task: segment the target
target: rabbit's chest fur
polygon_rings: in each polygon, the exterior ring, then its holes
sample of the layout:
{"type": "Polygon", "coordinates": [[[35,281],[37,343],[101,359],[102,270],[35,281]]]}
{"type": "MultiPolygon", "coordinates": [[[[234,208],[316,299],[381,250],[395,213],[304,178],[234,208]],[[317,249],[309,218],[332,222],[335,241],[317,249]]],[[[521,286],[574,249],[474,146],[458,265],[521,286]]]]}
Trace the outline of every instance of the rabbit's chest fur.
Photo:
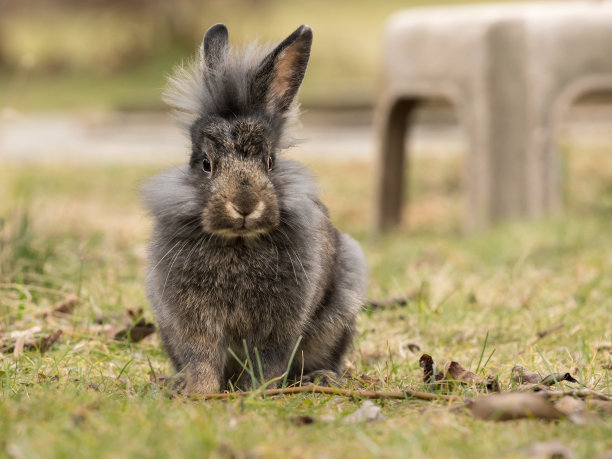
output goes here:
{"type": "Polygon", "coordinates": [[[315,241],[311,241],[312,246],[306,253],[300,245],[308,243],[298,236],[294,237],[292,245],[285,245],[272,235],[257,241],[225,243],[191,241],[184,246],[197,244],[195,248],[181,250],[175,257],[168,256],[158,271],[161,279],[167,277],[165,291],[162,296],[163,309],[174,309],[171,315],[182,318],[180,328],[196,331],[212,338],[233,342],[240,342],[245,338],[256,341],[268,339],[274,334],[285,335],[285,327],[294,327],[305,322],[315,306],[321,274],[316,257],[322,252],[315,241]]]}

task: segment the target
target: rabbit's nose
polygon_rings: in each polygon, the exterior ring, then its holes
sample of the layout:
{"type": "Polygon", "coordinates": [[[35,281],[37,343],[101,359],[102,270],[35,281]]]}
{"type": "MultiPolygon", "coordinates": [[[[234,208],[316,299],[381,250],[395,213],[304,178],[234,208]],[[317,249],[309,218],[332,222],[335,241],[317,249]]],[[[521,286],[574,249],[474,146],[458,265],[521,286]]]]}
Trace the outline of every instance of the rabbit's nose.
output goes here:
{"type": "Polygon", "coordinates": [[[247,217],[253,210],[252,208],[247,209],[243,209],[236,206],[235,204],[231,203],[232,210],[236,213],[243,217],[247,217]]]}
{"type": "Polygon", "coordinates": [[[226,207],[230,215],[234,218],[241,218],[245,219],[248,217],[259,218],[263,212],[265,205],[262,201],[258,201],[252,204],[250,203],[242,205],[232,202],[227,203],[226,207]]]}

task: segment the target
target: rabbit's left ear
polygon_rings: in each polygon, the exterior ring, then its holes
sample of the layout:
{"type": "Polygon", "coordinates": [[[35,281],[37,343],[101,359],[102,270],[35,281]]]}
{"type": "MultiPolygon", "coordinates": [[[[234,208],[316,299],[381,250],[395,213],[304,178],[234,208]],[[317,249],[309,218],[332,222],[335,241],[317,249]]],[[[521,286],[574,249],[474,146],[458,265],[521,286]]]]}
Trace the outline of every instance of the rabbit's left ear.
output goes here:
{"type": "Polygon", "coordinates": [[[274,49],[261,63],[257,71],[253,84],[253,94],[256,99],[262,102],[275,112],[283,113],[289,109],[303,80],[309,58],[312,41],[312,29],[308,26],[302,25],[274,49]]]}
{"type": "Polygon", "coordinates": [[[228,50],[228,30],[224,24],[219,23],[214,25],[208,29],[203,40],[201,49],[203,57],[203,64],[210,70],[215,71],[224,57],[228,50]]]}

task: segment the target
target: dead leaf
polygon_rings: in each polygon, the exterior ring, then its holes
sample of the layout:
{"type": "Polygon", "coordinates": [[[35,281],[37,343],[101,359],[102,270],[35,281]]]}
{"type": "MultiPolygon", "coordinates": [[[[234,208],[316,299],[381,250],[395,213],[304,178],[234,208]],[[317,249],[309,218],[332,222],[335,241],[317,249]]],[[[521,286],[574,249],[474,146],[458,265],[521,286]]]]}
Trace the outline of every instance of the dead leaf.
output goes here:
{"type": "Polygon", "coordinates": [[[609,364],[602,364],[602,369],[607,370],[612,370],[612,363],[607,363],[609,364]]]}
{"type": "Polygon", "coordinates": [[[602,342],[597,345],[597,351],[612,351],[612,342],[602,342]]]}
{"type": "Polygon", "coordinates": [[[59,376],[57,375],[50,377],[41,372],[38,372],[36,376],[37,382],[40,383],[51,381],[55,382],[59,381],[59,376]]]}
{"type": "Polygon", "coordinates": [[[70,294],[62,300],[55,304],[53,311],[54,313],[65,314],[71,314],[79,300],[79,297],[75,294],[70,294]]]}
{"type": "Polygon", "coordinates": [[[300,416],[295,416],[291,418],[291,422],[295,425],[299,426],[312,424],[315,422],[315,418],[309,415],[298,415],[300,416]]]}
{"type": "Polygon", "coordinates": [[[537,332],[536,336],[540,339],[541,339],[550,334],[558,330],[559,330],[565,326],[564,322],[561,322],[548,329],[541,331],[537,332]]]}
{"type": "Polygon", "coordinates": [[[527,456],[534,459],[572,459],[575,457],[571,450],[557,440],[553,440],[551,441],[534,443],[527,448],[527,456]]]}
{"type": "Polygon", "coordinates": [[[562,381],[566,381],[574,383],[579,383],[576,379],[572,377],[570,373],[566,372],[567,373],[553,373],[548,375],[541,380],[539,384],[545,385],[549,386],[562,381]]]}
{"type": "Polygon", "coordinates": [[[47,351],[54,343],[58,341],[59,338],[62,334],[62,330],[58,329],[49,335],[44,337],[36,344],[32,347],[38,347],[41,353],[41,354],[47,351]]]}
{"type": "Polygon", "coordinates": [[[77,304],[80,299],[76,294],[70,294],[66,296],[66,297],[59,301],[52,307],[36,315],[38,317],[46,318],[52,315],[54,316],[61,317],[66,316],[72,314],[77,304]]]}
{"type": "MultiPolygon", "coordinates": [[[[605,394],[588,388],[565,390],[551,390],[550,386],[536,385],[531,385],[530,390],[549,398],[568,396],[577,397],[583,399],[595,399],[605,401],[612,401],[612,395],[605,394]]],[[[518,389],[522,388],[524,386],[520,386],[518,389]]]]}
{"type": "Polygon", "coordinates": [[[539,384],[543,377],[539,373],[533,372],[519,365],[515,365],[512,370],[511,377],[513,381],[519,384],[531,383],[532,384],[539,384]]]}
{"type": "Polygon", "coordinates": [[[471,384],[482,382],[481,378],[474,373],[468,370],[459,363],[455,361],[451,361],[445,365],[444,371],[445,375],[445,379],[452,381],[456,381],[471,384]]]}
{"type": "Polygon", "coordinates": [[[14,332],[10,335],[16,340],[13,342],[7,342],[4,346],[3,351],[10,353],[12,352],[14,357],[16,358],[20,356],[26,351],[39,349],[41,353],[45,352],[56,342],[57,342],[62,333],[62,329],[58,329],[48,335],[36,336],[35,335],[40,329],[40,327],[34,327],[32,329],[20,332],[14,332]]]}
{"type": "Polygon", "coordinates": [[[411,294],[406,297],[385,299],[386,300],[369,300],[365,305],[366,308],[371,310],[380,309],[385,309],[397,306],[401,307],[406,305],[409,300],[413,299],[415,295],[411,294]]]}
{"type": "Polygon", "coordinates": [[[608,401],[595,399],[587,399],[587,405],[589,408],[593,407],[599,411],[607,413],[612,413],[612,401],[608,401]]]}
{"type": "Polygon", "coordinates": [[[145,320],[142,316],[143,310],[140,308],[136,311],[129,309],[127,312],[128,316],[132,319],[132,323],[124,329],[116,333],[114,337],[115,340],[127,340],[133,342],[139,342],[156,331],[156,328],[154,324],[145,320]]]}
{"type": "Polygon", "coordinates": [[[379,378],[371,376],[366,374],[362,374],[359,378],[360,382],[365,385],[370,386],[377,386],[381,384],[381,380],[379,378]]]}
{"type": "Polygon", "coordinates": [[[385,420],[385,418],[380,407],[369,400],[367,400],[362,403],[361,407],[351,414],[345,417],[344,422],[348,424],[366,422],[376,421],[380,421],[385,420]]]}
{"type": "Polygon", "coordinates": [[[564,396],[554,404],[557,409],[567,416],[569,420],[575,424],[580,425],[586,424],[586,404],[582,400],[569,396],[564,396]]]}
{"type": "Polygon", "coordinates": [[[488,375],[484,382],[484,386],[487,391],[492,392],[501,392],[501,387],[500,389],[499,381],[497,376],[490,375],[488,375]]]}
{"type": "Polygon", "coordinates": [[[423,354],[419,360],[419,367],[423,368],[424,374],[423,379],[424,383],[428,384],[432,384],[443,379],[443,374],[438,372],[434,361],[432,357],[428,354],[423,354]]]}
{"type": "Polygon", "coordinates": [[[415,353],[421,350],[421,349],[417,344],[413,343],[409,343],[405,344],[405,346],[408,350],[414,353],[415,353]]]}
{"type": "Polygon", "coordinates": [[[512,370],[512,380],[520,384],[526,384],[524,383],[544,385],[546,386],[553,385],[557,382],[567,381],[574,383],[578,383],[578,381],[567,372],[563,373],[559,372],[543,376],[539,373],[533,372],[519,365],[515,365],[512,370]]]}
{"type": "Polygon", "coordinates": [[[474,417],[486,420],[505,421],[526,418],[534,418],[548,420],[562,419],[566,416],[561,412],[543,396],[532,393],[514,393],[493,394],[487,397],[474,400],[469,403],[468,407],[474,417]]]}

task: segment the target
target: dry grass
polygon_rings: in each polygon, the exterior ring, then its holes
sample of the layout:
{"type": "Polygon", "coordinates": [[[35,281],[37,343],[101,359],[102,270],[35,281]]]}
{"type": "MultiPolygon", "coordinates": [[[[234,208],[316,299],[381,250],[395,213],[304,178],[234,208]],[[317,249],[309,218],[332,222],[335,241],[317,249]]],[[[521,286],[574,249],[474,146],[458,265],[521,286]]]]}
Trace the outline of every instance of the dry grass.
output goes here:
{"type": "MultiPolygon", "coordinates": [[[[149,370],[168,374],[171,369],[155,334],[136,344],[115,341],[106,334],[123,323],[126,309],[145,308],[145,317],[152,318],[143,293],[144,249],[149,224],[136,199],[138,183],[154,171],[154,167],[29,166],[5,164],[0,169],[0,335],[41,324],[43,331],[61,327],[65,334],[45,355],[31,350],[16,358],[7,352],[0,360],[0,455],[15,457],[111,457],[156,457],[209,455],[213,457],[399,457],[522,457],[533,442],[557,439],[581,457],[596,457],[611,448],[612,424],[609,414],[592,413],[585,426],[529,420],[500,423],[476,420],[464,412],[451,411],[445,402],[380,401],[386,421],[348,426],[341,420],[360,403],[336,397],[311,395],[226,402],[202,402],[172,398],[149,382],[149,370]],[[68,318],[41,318],[37,314],[72,292],[82,299],[68,318]],[[310,414],[316,421],[308,426],[294,423],[295,415],[310,414]]],[[[612,340],[612,245],[609,234],[612,205],[612,158],[604,151],[569,150],[571,202],[565,217],[539,222],[510,224],[476,236],[461,236],[458,231],[461,196],[458,180],[459,159],[426,159],[414,169],[430,171],[424,179],[415,176],[410,227],[380,238],[370,232],[373,169],[366,163],[312,163],[337,225],[360,238],[371,266],[371,298],[410,297],[406,306],[362,313],[359,320],[359,334],[350,357],[353,373],[379,379],[378,388],[425,390],[417,358],[425,351],[438,360],[456,360],[481,375],[498,373],[503,389],[510,388],[510,370],[515,363],[536,371],[570,371],[584,386],[611,393],[610,351],[598,350],[598,343],[612,340]],[[535,335],[560,323],[564,326],[539,340],[535,335]],[[410,343],[419,345],[421,351],[410,351],[410,343]]],[[[458,395],[476,395],[476,388],[458,388],[458,395]]]]}

